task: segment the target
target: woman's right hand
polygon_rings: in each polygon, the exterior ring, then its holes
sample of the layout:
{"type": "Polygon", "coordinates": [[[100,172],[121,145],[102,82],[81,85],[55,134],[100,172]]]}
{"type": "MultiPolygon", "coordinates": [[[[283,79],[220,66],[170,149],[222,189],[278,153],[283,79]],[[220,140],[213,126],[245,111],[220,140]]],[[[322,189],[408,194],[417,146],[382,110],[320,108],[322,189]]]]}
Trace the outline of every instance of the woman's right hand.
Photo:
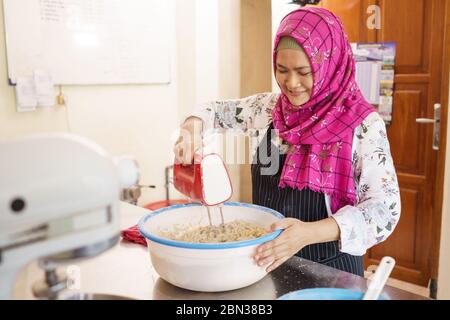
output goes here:
{"type": "Polygon", "coordinates": [[[176,142],[173,150],[175,155],[175,158],[177,162],[185,165],[192,164],[194,155],[194,153],[202,149],[202,140],[203,122],[200,118],[194,117],[190,117],[180,126],[180,134],[176,142]]]}

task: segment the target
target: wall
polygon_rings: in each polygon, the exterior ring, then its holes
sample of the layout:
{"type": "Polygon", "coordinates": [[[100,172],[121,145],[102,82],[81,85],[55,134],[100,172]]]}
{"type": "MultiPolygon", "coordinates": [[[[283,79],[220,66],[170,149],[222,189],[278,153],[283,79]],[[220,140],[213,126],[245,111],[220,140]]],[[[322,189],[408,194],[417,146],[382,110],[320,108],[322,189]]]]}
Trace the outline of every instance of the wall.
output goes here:
{"type": "Polygon", "coordinates": [[[177,30],[179,48],[178,63],[178,75],[180,83],[178,92],[180,109],[179,121],[184,120],[190,113],[195,105],[206,101],[236,98],[240,97],[240,64],[240,51],[239,36],[240,26],[239,20],[240,14],[239,0],[229,0],[225,1],[213,0],[177,0],[178,19],[188,19],[194,23],[188,24],[179,23],[177,30]]]}
{"type": "MultiPolygon", "coordinates": [[[[272,16],[272,38],[274,39],[278,29],[279,25],[284,17],[290,12],[299,8],[298,4],[293,4],[276,0],[271,0],[272,16]]],[[[280,89],[276,81],[274,74],[272,72],[272,88],[273,92],[280,92],[280,89]]],[[[273,49],[273,40],[272,42],[272,51],[273,49]]]]}
{"type": "MultiPolygon", "coordinates": [[[[441,238],[440,243],[439,265],[438,284],[438,299],[450,299],[450,227],[450,143],[447,143],[446,152],[446,159],[444,185],[444,196],[442,212],[441,238]]],[[[450,130],[447,128],[447,141],[450,142],[450,130]]],[[[448,114],[447,124],[450,124],[450,111],[448,114]]],[[[449,99],[446,101],[450,102],[450,87],[449,90],[449,99]]]]}
{"type": "MultiPolygon", "coordinates": [[[[219,0],[219,13],[220,11],[218,32],[219,46],[218,58],[219,87],[218,98],[223,99],[233,99],[242,97],[241,88],[241,35],[241,0],[226,0],[228,1],[219,0]]],[[[240,165],[233,163],[227,166],[230,173],[233,189],[233,195],[231,200],[236,201],[242,201],[241,194],[241,184],[240,165]]]]}
{"type": "MultiPolygon", "coordinates": [[[[271,0],[242,0],[241,5],[241,95],[242,97],[253,95],[258,93],[271,91],[271,76],[272,72],[271,63],[271,44],[272,40],[271,29],[271,0]]],[[[239,165],[240,179],[240,187],[241,201],[246,202],[252,202],[252,192],[250,164],[251,158],[247,156],[246,163],[239,165]]],[[[245,155],[249,154],[248,143],[245,139],[241,138],[240,142],[240,154],[245,155]]]]}
{"type": "Polygon", "coordinates": [[[103,86],[63,86],[62,90],[68,96],[68,107],[42,108],[30,113],[16,113],[15,108],[15,96],[13,87],[8,86],[3,17],[3,5],[0,1],[0,139],[6,139],[38,133],[53,132],[71,132],[91,139],[102,146],[112,154],[130,154],[135,156],[140,164],[142,184],[155,184],[158,188],[143,190],[140,205],[165,198],[164,177],[164,168],[173,161],[172,148],[179,122],[192,108],[198,102],[213,98],[237,97],[239,93],[239,22],[239,0],[220,1],[216,0],[169,0],[171,4],[171,42],[171,85],[125,85],[103,86]],[[200,50],[209,48],[208,52],[200,50]]]}
{"type": "MultiPolygon", "coordinates": [[[[188,0],[192,5],[181,4],[179,8],[182,15],[186,11],[194,17],[194,25],[183,27],[179,34],[185,34],[183,47],[179,50],[181,57],[185,62],[179,70],[180,79],[184,79],[180,94],[180,123],[188,116],[196,105],[209,101],[239,98],[240,94],[240,10],[240,0],[229,0],[225,1],[213,0],[188,0]],[[193,39],[192,42],[186,39],[193,39]]],[[[240,195],[240,179],[238,167],[232,163],[227,162],[228,168],[233,186],[233,201],[239,201],[240,195]]],[[[226,159],[229,151],[227,147],[223,151],[217,150],[226,159]]]]}
{"type": "MultiPolygon", "coordinates": [[[[180,58],[186,62],[179,69],[179,75],[184,87],[179,89],[180,106],[180,123],[192,112],[193,107],[203,102],[226,99],[240,98],[240,0],[229,0],[225,1],[213,0],[189,0],[187,5],[183,0],[177,0],[184,3],[179,6],[180,14],[188,14],[194,17],[195,24],[179,28],[179,35],[183,42],[180,51],[180,58]]],[[[239,201],[240,195],[239,182],[240,184],[239,167],[231,162],[227,163],[233,186],[233,201],[239,201]]],[[[229,151],[227,147],[223,151],[217,150],[226,159],[229,151]]]]}

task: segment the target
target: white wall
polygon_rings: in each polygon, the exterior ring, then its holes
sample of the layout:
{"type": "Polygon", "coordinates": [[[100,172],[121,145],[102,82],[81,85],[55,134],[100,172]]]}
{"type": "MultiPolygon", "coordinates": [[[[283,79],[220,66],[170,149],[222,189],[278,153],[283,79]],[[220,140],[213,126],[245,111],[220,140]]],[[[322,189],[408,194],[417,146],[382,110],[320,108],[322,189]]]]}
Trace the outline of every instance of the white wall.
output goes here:
{"type": "MultiPolygon", "coordinates": [[[[196,84],[182,83],[187,86],[180,97],[180,118],[181,122],[190,112],[195,105],[208,101],[239,98],[240,94],[240,0],[191,0],[194,10],[187,8],[195,17],[195,25],[188,28],[189,31],[183,30],[184,33],[188,33],[195,38],[194,42],[186,44],[180,52],[187,53],[192,59],[191,63],[185,64],[181,77],[196,84]]],[[[239,167],[227,162],[233,186],[233,196],[231,200],[236,201],[240,199],[240,186],[239,167]]],[[[215,150],[225,157],[233,148],[227,148],[225,153],[215,150]]]]}
{"type": "MultiPolygon", "coordinates": [[[[450,130],[447,128],[447,140],[446,159],[444,183],[442,217],[440,248],[439,262],[438,281],[438,299],[450,299],[450,130]]],[[[450,112],[448,112],[448,118],[447,123],[450,124],[450,112]]],[[[448,106],[441,106],[448,110],[448,106]]],[[[450,104],[450,95],[448,100],[450,104]]],[[[450,87],[449,92],[450,94],[450,87]]]]}
{"type": "Polygon", "coordinates": [[[178,23],[179,65],[178,72],[180,83],[179,91],[180,121],[184,119],[192,110],[195,105],[203,102],[212,100],[238,98],[240,93],[240,0],[229,0],[225,1],[215,0],[177,0],[178,18],[187,20],[186,16],[195,23],[189,24],[178,23]]]}
{"type": "Polygon", "coordinates": [[[171,2],[170,19],[173,29],[168,32],[171,36],[171,85],[126,85],[104,86],[64,86],[63,91],[68,97],[68,107],[42,108],[30,113],[16,113],[14,89],[7,84],[7,72],[2,3],[0,1],[0,139],[5,139],[46,132],[68,132],[70,125],[71,132],[92,139],[113,154],[128,154],[135,155],[141,167],[141,184],[157,184],[157,189],[144,190],[140,204],[165,199],[164,178],[164,167],[170,164],[173,156],[171,152],[175,131],[184,115],[188,113],[195,103],[211,98],[238,97],[240,88],[234,84],[239,82],[239,63],[236,63],[236,53],[239,48],[239,26],[234,23],[239,20],[239,0],[166,0],[171,2]],[[213,56],[199,54],[197,50],[210,45],[213,56]],[[215,11],[209,14],[201,8],[207,3],[209,9],[215,11]],[[215,43],[218,34],[227,33],[215,43]],[[207,57],[208,64],[202,61],[202,57],[207,57]],[[202,35],[206,32],[211,32],[206,36],[202,35]],[[217,66],[218,62],[226,64],[217,66]]]}
{"type": "Polygon", "coordinates": [[[240,92],[241,85],[240,81],[241,73],[240,63],[241,55],[240,36],[241,32],[240,13],[241,0],[220,0],[218,8],[219,12],[218,44],[220,49],[218,53],[219,57],[218,62],[219,69],[217,70],[219,74],[219,98],[224,99],[238,98],[241,97],[240,92]]]}
{"type": "MultiPolygon", "coordinates": [[[[287,2],[283,1],[276,0],[272,0],[272,39],[275,39],[276,34],[280,23],[283,18],[290,12],[299,8],[299,5],[295,4],[291,4],[287,2]]],[[[275,79],[273,72],[272,73],[272,92],[280,92],[280,89],[275,79]]],[[[272,51],[273,49],[273,40],[272,42],[272,51]]]]}

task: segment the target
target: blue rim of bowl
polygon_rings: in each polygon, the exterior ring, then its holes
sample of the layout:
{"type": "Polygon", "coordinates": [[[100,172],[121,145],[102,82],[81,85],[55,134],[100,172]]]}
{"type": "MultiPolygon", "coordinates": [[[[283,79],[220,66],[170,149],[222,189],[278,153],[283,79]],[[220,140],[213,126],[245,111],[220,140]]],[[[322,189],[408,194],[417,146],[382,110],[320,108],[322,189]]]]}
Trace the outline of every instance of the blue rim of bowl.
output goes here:
{"type": "MultiPolygon", "coordinates": [[[[281,234],[282,230],[280,229],[258,238],[254,239],[235,242],[219,243],[197,243],[176,241],[158,237],[149,233],[144,230],[144,225],[152,218],[164,212],[180,208],[184,208],[194,206],[203,206],[199,203],[189,203],[187,204],[178,204],[156,210],[147,214],[141,218],[138,224],[138,229],[142,236],[149,240],[165,245],[182,248],[197,249],[226,249],[257,245],[274,239],[281,234]]],[[[225,202],[223,206],[231,206],[252,208],[260,210],[270,214],[280,219],[285,218],[282,214],[272,209],[252,204],[233,202],[225,202]]]]}

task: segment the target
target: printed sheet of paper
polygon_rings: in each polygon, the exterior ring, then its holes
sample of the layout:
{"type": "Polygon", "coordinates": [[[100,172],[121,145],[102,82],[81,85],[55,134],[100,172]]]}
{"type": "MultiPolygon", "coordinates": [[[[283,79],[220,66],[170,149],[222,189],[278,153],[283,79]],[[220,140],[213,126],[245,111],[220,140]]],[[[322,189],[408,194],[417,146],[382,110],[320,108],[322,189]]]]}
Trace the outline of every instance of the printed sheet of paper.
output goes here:
{"type": "Polygon", "coordinates": [[[15,86],[17,111],[22,112],[35,111],[37,104],[37,98],[35,85],[34,81],[34,77],[18,77],[16,87],[15,86]]]}
{"type": "Polygon", "coordinates": [[[51,75],[47,72],[43,70],[34,70],[34,80],[36,91],[37,98],[37,102],[38,106],[45,107],[50,107],[55,105],[55,99],[56,99],[53,82],[52,81],[51,75]]]}

